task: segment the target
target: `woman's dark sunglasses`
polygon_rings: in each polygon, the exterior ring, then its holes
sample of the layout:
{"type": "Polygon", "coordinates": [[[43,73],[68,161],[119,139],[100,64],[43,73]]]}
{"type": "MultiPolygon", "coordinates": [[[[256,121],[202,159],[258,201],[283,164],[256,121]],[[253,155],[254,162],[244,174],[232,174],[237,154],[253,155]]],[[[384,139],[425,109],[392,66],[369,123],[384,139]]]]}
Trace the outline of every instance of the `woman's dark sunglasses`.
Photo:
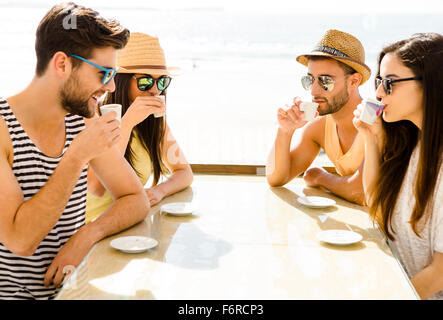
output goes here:
{"type": "Polygon", "coordinates": [[[392,93],[392,84],[396,82],[408,81],[413,80],[420,80],[423,78],[419,77],[414,77],[397,79],[393,79],[387,78],[383,79],[379,76],[378,75],[375,79],[376,90],[380,85],[381,84],[383,84],[383,87],[386,94],[389,95],[392,93]]]}
{"type": "MultiPolygon", "coordinates": [[[[330,76],[326,75],[322,75],[317,77],[318,80],[322,87],[325,91],[332,91],[334,88],[334,79],[330,76]]],[[[301,81],[302,85],[305,90],[310,90],[315,80],[315,77],[311,75],[306,75],[301,78],[301,81]]]]}
{"type": "Polygon", "coordinates": [[[160,78],[156,79],[149,75],[146,75],[141,77],[137,77],[133,76],[133,78],[137,80],[137,86],[140,91],[145,91],[149,90],[153,87],[156,82],[158,90],[163,91],[169,86],[172,79],[168,76],[161,76],[160,78]]]}

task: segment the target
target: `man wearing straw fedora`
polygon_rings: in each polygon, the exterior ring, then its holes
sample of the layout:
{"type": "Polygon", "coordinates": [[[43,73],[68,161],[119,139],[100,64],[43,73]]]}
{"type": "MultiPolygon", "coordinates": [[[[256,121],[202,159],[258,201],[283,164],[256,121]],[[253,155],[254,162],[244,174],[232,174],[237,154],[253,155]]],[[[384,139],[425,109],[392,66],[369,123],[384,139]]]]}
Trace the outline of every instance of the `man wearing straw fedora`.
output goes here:
{"type": "Polygon", "coordinates": [[[95,243],[107,236],[127,228],[144,219],[149,211],[149,204],[142,186],[130,167],[114,145],[121,137],[116,111],[89,120],[86,126],[83,117],[92,118],[100,96],[114,89],[117,50],[123,48],[128,40],[129,32],[116,21],[103,18],[96,11],[71,3],[63,3],[52,8],[41,21],[36,32],[36,46],[37,62],[36,73],[30,84],[19,93],[6,99],[0,99],[0,174],[2,182],[0,188],[0,299],[50,299],[54,297],[68,272],[77,267],[95,243]],[[85,226],[85,214],[88,164],[96,172],[116,201],[100,218],[85,226]],[[67,27],[67,20],[76,22],[67,27]]]}
{"type": "Polygon", "coordinates": [[[268,183],[272,186],[282,186],[304,172],[304,180],[309,187],[320,187],[352,202],[364,205],[364,195],[362,183],[362,172],[364,156],[364,141],[353,125],[352,121],[355,108],[362,101],[358,88],[370,78],[370,69],[365,63],[365,54],[363,46],[358,39],[347,33],[336,30],[328,30],[310,53],[304,54],[297,57],[298,62],[308,67],[307,74],[301,78],[303,87],[311,92],[312,101],[318,104],[318,116],[308,122],[304,120],[304,112],[300,110],[301,99],[295,96],[292,106],[285,110],[280,108],[277,115],[279,126],[275,142],[268,158],[266,169],[268,183]],[[338,174],[329,173],[321,168],[309,168],[322,147],[333,164],[338,174]],[[298,139],[291,150],[291,140],[296,129],[301,131],[298,139]]]}

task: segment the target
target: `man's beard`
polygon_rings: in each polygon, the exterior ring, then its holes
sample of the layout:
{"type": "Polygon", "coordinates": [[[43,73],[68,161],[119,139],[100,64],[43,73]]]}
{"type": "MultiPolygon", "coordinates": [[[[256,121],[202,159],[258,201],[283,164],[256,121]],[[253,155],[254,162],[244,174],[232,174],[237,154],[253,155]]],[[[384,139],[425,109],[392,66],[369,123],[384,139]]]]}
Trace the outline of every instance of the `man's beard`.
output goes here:
{"type": "Polygon", "coordinates": [[[61,88],[60,93],[60,101],[61,105],[68,113],[78,115],[86,118],[90,118],[94,115],[94,111],[89,110],[89,101],[92,96],[93,95],[89,95],[86,99],[87,94],[82,94],[80,91],[81,86],[76,76],[72,75],[67,81],[65,85],[61,88]]]}
{"type": "Polygon", "coordinates": [[[333,95],[332,100],[331,104],[326,98],[320,97],[314,97],[315,99],[324,100],[326,103],[326,109],[322,111],[322,110],[318,109],[320,117],[321,116],[338,112],[348,101],[349,99],[349,95],[347,91],[347,90],[346,86],[345,88],[334,96],[333,95]]]}

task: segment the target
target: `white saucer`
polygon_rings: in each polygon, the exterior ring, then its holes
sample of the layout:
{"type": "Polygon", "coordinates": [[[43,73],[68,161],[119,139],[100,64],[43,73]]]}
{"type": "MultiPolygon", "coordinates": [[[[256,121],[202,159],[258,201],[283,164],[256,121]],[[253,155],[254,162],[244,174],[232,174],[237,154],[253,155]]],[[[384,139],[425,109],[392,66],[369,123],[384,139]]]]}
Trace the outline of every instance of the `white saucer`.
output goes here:
{"type": "Polygon", "coordinates": [[[174,202],[176,203],[171,203],[165,204],[161,207],[161,211],[162,211],[170,215],[177,216],[184,216],[192,214],[196,209],[194,204],[191,202],[174,202]]]}
{"type": "Polygon", "coordinates": [[[337,203],[333,200],[328,198],[315,196],[307,196],[303,197],[298,197],[297,200],[299,203],[305,206],[312,208],[324,208],[335,205],[337,203]]]}
{"type": "Polygon", "coordinates": [[[115,239],[110,242],[111,247],[126,253],[139,253],[145,251],[154,247],[158,245],[157,240],[148,237],[134,236],[128,236],[126,237],[122,237],[115,239]]]}
{"type": "Polygon", "coordinates": [[[351,244],[356,243],[362,240],[363,237],[359,234],[355,232],[347,230],[326,230],[318,233],[317,236],[318,239],[324,242],[337,245],[347,245],[351,244]]]}

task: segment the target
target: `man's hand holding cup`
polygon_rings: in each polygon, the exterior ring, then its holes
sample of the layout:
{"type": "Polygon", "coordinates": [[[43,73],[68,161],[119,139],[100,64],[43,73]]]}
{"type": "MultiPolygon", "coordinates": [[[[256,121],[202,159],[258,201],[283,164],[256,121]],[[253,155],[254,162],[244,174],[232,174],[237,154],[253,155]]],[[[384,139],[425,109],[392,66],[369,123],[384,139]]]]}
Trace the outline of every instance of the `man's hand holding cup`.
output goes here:
{"type": "Polygon", "coordinates": [[[278,109],[278,114],[277,116],[280,129],[288,133],[293,134],[294,131],[302,127],[309,121],[313,120],[316,115],[318,115],[317,109],[318,105],[317,103],[309,102],[303,102],[299,97],[295,97],[292,104],[289,108],[285,110],[281,108],[278,109]]]}

